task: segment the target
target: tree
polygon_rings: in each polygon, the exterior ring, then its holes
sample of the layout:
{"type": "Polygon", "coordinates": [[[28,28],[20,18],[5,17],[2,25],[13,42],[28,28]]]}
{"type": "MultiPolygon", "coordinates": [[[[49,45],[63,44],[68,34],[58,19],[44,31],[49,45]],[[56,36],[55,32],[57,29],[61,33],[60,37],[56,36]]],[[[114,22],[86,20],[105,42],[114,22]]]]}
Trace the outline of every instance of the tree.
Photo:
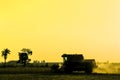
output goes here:
{"type": "Polygon", "coordinates": [[[21,51],[24,53],[27,53],[28,55],[32,55],[32,50],[27,48],[23,48],[21,51]]]}
{"type": "Polygon", "coordinates": [[[10,54],[11,51],[7,48],[1,51],[2,53],[3,58],[4,56],[4,63],[6,67],[6,61],[8,54],[10,54]]]}
{"type": "Polygon", "coordinates": [[[26,63],[30,61],[30,58],[29,60],[28,55],[32,55],[32,51],[31,50],[27,48],[23,48],[21,51],[23,52],[19,52],[19,61],[17,61],[23,64],[23,66],[26,66],[26,63]]]}

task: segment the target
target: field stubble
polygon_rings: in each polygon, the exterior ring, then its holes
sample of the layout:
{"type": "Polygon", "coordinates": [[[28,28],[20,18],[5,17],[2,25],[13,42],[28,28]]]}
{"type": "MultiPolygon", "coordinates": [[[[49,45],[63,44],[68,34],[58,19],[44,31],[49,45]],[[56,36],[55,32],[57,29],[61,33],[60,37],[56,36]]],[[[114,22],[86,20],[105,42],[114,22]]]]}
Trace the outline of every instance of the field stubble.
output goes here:
{"type": "Polygon", "coordinates": [[[50,67],[7,67],[5,68],[1,67],[0,70],[0,80],[120,80],[120,64],[108,64],[104,63],[106,64],[98,64],[98,68],[94,70],[94,72],[92,74],[78,73],[67,74],[63,73],[51,73],[50,71],[50,67]]]}
{"type": "Polygon", "coordinates": [[[0,68],[0,80],[120,80],[120,74],[116,74],[100,73],[94,73],[90,74],[80,73],[73,73],[69,74],[61,73],[52,73],[50,72],[50,68],[46,67],[38,67],[40,68],[36,67],[21,67],[11,68],[5,67],[7,68],[0,68]]]}
{"type": "Polygon", "coordinates": [[[116,75],[118,74],[114,75],[116,74],[88,74],[90,75],[86,74],[51,74],[53,75],[49,74],[1,74],[0,76],[0,80],[120,80],[120,75],[116,75]]]}

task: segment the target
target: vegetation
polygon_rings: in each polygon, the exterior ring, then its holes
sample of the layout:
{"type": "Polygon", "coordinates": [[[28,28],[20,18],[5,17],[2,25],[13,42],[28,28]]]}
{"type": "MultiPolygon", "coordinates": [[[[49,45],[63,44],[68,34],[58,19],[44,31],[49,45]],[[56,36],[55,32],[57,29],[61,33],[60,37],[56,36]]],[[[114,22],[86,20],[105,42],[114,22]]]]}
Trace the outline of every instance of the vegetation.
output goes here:
{"type": "MultiPolygon", "coordinates": [[[[120,70],[118,75],[118,72],[117,74],[113,74],[112,72],[112,74],[104,73],[97,73],[87,74],[80,72],[82,73],[73,73],[69,74],[61,73],[51,73],[50,71],[50,67],[38,67],[40,66],[36,67],[32,67],[28,66],[29,64],[27,66],[23,68],[24,67],[10,67],[4,68],[0,67],[0,80],[14,80],[12,79],[17,80],[119,80],[120,78],[120,70]]],[[[118,65],[116,65],[116,67],[118,66],[120,68],[118,65]]],[[[108,64],[103,64],[106,65],[108,64]]],[[[110,65],[112,65],[111,63],[110,65]]],[[[112,67],[111,69],[113,69],[112,67]]]]}
{"type": "Polygon", "coordinates": [[[22,63],[25,68],[26,64],[26,63],[30,61],[30,58],[29,60],[28,55],[32,55],[32,50],[31,50],[27,48],[23,48],[21,51],[23,52],[19,52],[19,63],[22,63]]]}
{"type": "Polygon", "coordinates": [[[23,48],[21,51],[23,52],[21,53],[27,53],[27,55],[32,55],[32,50],[27,48],[23,48]]]}
{"type": "Polygon", "coordinates": [[[48,67],[23,67],[25,68],[21,67],[10,67],[4,68],[5,67],[1,68],[0,69],[0,74],[35,74],[39,73],[42,74],[46,74],[51,73],[50,70],[50,68],[48,67]]]}
{"type": "Polygon", "coordinates": [[[6,61],[8,54],[10,54],[11,51],[7,48],[3,50],[2,51],[2,55],[4,58],[4,62],[5,64],[4,65],[6,66],[6,61]]]}
{"type": "MultiPolygon", "coordinates": [[[[27,48],[23,48],[21,51],[20,53],[19,51],[19,58],[18,63],[22,63],[24,67],[25,65],[26,67],[26,63],[28,63],[32,60],[27,57],[31,55],[32,55],[32,50],[27,48]]],[[[2,54],[1,55],[4,59],[4,67],[6,67],[6,62],[8,55],[8,53],[9,55],[11,51],[7,48],[3,49],[1,52],[2,54]]]]}
{"type": "Polygon", "coordinates": [[[0,76],[0,80],[119,80],[120,79],[120,75],[116,74],[118,75],[110,74],[90,74],[92,75],[83,74],[85,75],[81,74],[75,74],[77,75],[71,74],[44,74],[38,73],[40,74],[16,74],[18,75],[14,74],[1,74],[0,76]]]}

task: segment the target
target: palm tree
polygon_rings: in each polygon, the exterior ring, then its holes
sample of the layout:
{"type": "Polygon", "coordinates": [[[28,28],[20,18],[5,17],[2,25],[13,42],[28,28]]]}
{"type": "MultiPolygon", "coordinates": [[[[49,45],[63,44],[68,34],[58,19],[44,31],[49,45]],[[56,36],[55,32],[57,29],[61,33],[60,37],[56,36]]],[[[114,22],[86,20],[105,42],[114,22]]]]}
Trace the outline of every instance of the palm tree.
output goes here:
{"type": "Polygon", "coordinates": [[[10,54],[11,51],[7,48],[1,51],[2,53],[3,58],[4,56],[4,62],[6,66],[6,63],[7,55],[10,54]]]}

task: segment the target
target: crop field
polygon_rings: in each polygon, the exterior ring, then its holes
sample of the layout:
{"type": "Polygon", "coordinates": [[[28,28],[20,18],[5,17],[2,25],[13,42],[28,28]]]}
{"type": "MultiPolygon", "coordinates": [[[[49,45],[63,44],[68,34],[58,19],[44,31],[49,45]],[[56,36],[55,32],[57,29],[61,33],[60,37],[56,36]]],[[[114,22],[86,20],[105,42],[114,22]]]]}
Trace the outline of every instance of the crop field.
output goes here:
{"type": "Polygon", "coordinates": [[[83,72],[77,72],[69,74],[61,73],[53,73],[50,71],[50,67],[7,67],[3,68],[5,67],[0,67],[0,80],[120,80],[120,64],[109,64],[103,63],[105,64],[101,63],[103,64],[99,64],[98,68],[96,68],[92,74],[86,74],[83,72]]]}
{"type": "Polygon", "coordinates": [[[37,74],[33,74],[29,73],[30,74],[0,74],[0,80],[120,80],[120,75],[118,74],[40,74],[42,73],[37,74]]]}

